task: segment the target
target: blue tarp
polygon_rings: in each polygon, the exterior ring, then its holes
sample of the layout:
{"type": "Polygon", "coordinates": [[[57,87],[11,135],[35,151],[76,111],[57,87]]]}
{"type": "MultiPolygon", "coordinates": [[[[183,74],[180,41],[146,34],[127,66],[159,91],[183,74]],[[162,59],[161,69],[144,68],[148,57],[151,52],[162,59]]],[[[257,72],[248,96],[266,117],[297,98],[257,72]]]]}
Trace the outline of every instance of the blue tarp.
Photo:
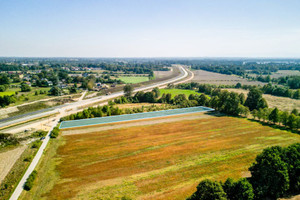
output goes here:
{"type": "Polygon", "coordinates": [[[198,107],[193,107],[177,109],[149,112],[130,114],[112,116],[93,118],[77,120],[65,121],[61,122],[60,129],[78,127],[94,125],[110,123],[127,121],[143,119],[161,117],[167,116],[184,114],[200,112],[214,111],[214,109],[206,107],[200,106],[198,107]]]}

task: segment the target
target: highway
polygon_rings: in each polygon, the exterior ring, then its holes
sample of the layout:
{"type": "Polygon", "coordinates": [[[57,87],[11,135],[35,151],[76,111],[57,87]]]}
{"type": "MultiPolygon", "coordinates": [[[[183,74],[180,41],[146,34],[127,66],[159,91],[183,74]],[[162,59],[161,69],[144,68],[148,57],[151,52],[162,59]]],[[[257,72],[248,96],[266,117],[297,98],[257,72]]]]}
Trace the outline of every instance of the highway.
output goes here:
{"type": "MultiPolygon", "coordinates": [[[[58,123],[60,118],[66,115],[67,115],[67,110],[76,108],[76,109],[80,106],[87,105],[98,102],[99,101],[103,101],[114,98],[118,97],[124,94],[123,90],[122,92],[117,92],[109,95],[83,100],[83,98],[86,92],[84,92],[82,96],[79,100],[79,101],[69,104],[61,108],[58,108],[50,112],[58,112],[59,114],[52,122],[53,124],[50,129],[46,137],[43,141],[41,146],[38,151],[27,170],[26,171],[21,180],[18,184],[11,197],[10,196],[10,200],[17,200],[22,192],[23,190],[23,186],[29,176],[35,168],[37,165],[50,139],[50,134],[52,130],[57,124],[58,123]]],[[[134,92],[142,91],[151,89],[157,87],[158,87],[179,81],[187,77],[188,76],[188,72],[187,71],[184,67],[180,66],[179,66],[181,74],[178,76],[169,80],[168,80],[150,85],[149,86],[145,86],[135,89],[134,92]]],[[[26,119],[27,120],[31,118],[34,119],[36,118],[36,115],[32,116],[27,116],[26,119]]],[[[184,80],[184,82],[191,80],[193,76],[193,75],[192,71],[192,77],[189,78],[184,80]]],[[[40,116],[43,114],[45,115],[49,115],[49,112],[44,112],[46,113],[41,113],[40,116]]],[[[17,119],[20,120],[25,119],[23,118],[21,119],[17,119]]]]}
{"type": "MultiPolygon", "coordinates": [[[[81,97],[80,101],[69,103],[55,107],[29,113],[19,116],[12,117],[12,118],[0,121],[0,127],[4,127],[15,124],[21,123],[35,119],[36,119],[63,111],[65,113],[66,110],[77,110],[79,106],[80,107],[91,104],[96,103],[100,101],[107,101],[107,100],[121,96],[124,94],[123,91],[113,93],[109,95],[105,95],[92,98],[84,100],[82,100],[84,96],[81,97]]],[[[187,77],[188,73],[184,67],[180,66],[179,67],[181,74],[178,76],[171,79],[150,85],[141,87],[134,90],[134,92],[143,91],[158,87],[179,81],[187,77]]],[[[85,90],[84,95],[86,92],[85,90]]]]}

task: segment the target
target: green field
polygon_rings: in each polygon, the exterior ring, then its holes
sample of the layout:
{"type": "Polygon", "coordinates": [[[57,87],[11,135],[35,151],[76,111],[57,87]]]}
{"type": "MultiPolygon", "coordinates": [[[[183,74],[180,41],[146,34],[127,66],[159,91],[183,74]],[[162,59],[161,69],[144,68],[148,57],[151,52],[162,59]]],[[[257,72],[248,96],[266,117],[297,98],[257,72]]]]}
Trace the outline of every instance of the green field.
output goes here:
{"type": "Polygon", "coordinates": [[[197,92],[192,90],[176,89],[160,89],[160,91],[161,95],[165,93],[165,94],[170,93],[172,94],[172,98],[173,97],[180,94],[185,94],[187,98],[190,94],[195,94],[199,95],[201,94],[197,92]]]}
{"type": "Polygon", "coordinates": [[[120,80],[126,83],[134,83],[132,84],[137,83],[149,81],[149,78],[145,76],[122,76],[118,78],[120,79],[120,80]]]}
{"type": "Polygon", "coordinates": [[[15,91],[7,91],[3,92],[0,92],[0,96],[3,96],[8,95],[9,96],[15,94],[15,91]]]}

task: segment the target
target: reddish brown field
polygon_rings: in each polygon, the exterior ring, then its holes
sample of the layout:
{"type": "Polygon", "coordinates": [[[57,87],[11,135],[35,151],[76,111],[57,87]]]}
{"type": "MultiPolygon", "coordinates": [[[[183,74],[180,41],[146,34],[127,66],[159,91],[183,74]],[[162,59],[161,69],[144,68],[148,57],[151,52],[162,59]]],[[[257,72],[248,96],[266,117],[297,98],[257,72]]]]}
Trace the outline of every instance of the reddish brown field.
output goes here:
{"type": "MultiPolygon", "coordinates": [[[[39,180],[56,179],[54,186],[42,195],[46,199],[120,199],[124,196],[134,199],[184,199],[192,194],[200,180],[207,178],[219,180],[224,180],[228,177],[238,178],[247,174],[247,170],[258,153],[267,146],[278,145],[284,146],[300,141],[300,136],[287,132],[260,125],[259,123],[249,121],[245,119],[228,117],[210,117],[144,126],[140,126],[89,133],[63,136],[60,140],[64,140],[64,145],[60,146],[54,159],[58,161],[55,170],[56,178],[40,174],[39,180]]],[[[35,191],[40,187],[36,186],[35,191]]]]}

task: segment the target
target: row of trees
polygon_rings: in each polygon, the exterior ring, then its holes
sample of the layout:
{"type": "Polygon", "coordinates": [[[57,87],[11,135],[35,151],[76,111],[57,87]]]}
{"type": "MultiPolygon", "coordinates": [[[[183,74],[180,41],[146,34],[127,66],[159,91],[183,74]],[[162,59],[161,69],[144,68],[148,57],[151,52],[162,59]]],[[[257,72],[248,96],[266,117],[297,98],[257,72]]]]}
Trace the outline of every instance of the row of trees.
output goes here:
{"type": "Polygon", "coordinates": [[[295,99],[300,99],[300,89],[294,90],[292,90],[287,87],[279,86],[275,85],[275,86],[270,83],[266,85],[265,85],[261,88],[260,89],[263,93],[268,94],[275,95],[273,96],[278,96],[287,97],[295,99]]]}
{"type": "Polygon", "coordinates": [[[264,149],[262,153],[257,156],[254,162],[249,169],[251,176],[250,178],[243,178],[235,181],[229,177],[224,183],[215,181],[208,180],[208,179],[201,181],[197,187],[197,191],[188,198],[188,200],[212,200],[210,199],[219,200],[242,200],[265,199],[275,199],[300,193],[300,150],[300,143],[296,143],[285,148],[278,146],[271,147],[264,149]]]}
{"type": "Polygon", "coordinates": [[[286,111],[281,111],[277,108],[272,109],[268,108],[264,108],[264,109],[261,108],[257,110],[255,108],[252,112],[252,115],[255,120],[257,120],[256,119],[260,121],[262,120],[265,122],[281,125],[286,126],[284,127],[289,128],[292,130],[296,130],[300,129],[300,117],[297,109],[295,109],[290,113],[286,111]]]}
{"type": "MultiPolygon", "coordinates": [[[[109,116],[125,114],[131,114],[135,113],[148,112],[162,110],[177,108],[176,106],[168,105],[163,105],[159,106],[155,105],[138,107],[136,108],[130,108],[120,109],[119,107],[115,107],[114,104],[116,103],[112,102],[109,102],[109,105],[100,106],[96,107],[90,107],[80,112],[64,117],[60,119],[62,121],[73,120],[90,118],[99,117],[109,116]]],[[[124,96],[123,99],[123,103],[127,103],[127,100],[124,96]],[[126,99],[125,101],[124,98],[126,99]]]]}
{"type": "Polygon", "coordinates": [[[262,82],[273,83],[279,84],[287,86],[291,89],[300,89],[300,76],[285,76],[277,78],[271,78],[271,76],[269,75],[265,76],[259,76],[255,78],[257,80],[262,82]]]}
{"type": "MultiPolygon", "coordinates": [[[[207,94],[211,96],[211,98],[208,102],[207,99],[204,104],[200,103],[199,105],[203,105],[212,107],[218,110],[227,114],[234,115],[238,115],[247,116],[250,112],[256,121],[257,120],[275,124],[282,125],[292,130],[298,130],[300,127],[300,117],[296,108],[290,114],[286,111],[281,111],[276,108],[272,109],[268,108],[268,105],[266,101],[262,96],[262,90],[256,87],[250,87],[249,92],[246,99],[244,94],[238,94],[234,92],[229,92],[213,86],[205,84],[189,83],[185,84],[178,85],[179,88],[190,89],[198,89],[198,91],[207,94]]],[[[236,85],[239,87],[244,87],[240,85],[236,85]]],[[[200,97],[204,97],[201,94],[200,97]]]]}

